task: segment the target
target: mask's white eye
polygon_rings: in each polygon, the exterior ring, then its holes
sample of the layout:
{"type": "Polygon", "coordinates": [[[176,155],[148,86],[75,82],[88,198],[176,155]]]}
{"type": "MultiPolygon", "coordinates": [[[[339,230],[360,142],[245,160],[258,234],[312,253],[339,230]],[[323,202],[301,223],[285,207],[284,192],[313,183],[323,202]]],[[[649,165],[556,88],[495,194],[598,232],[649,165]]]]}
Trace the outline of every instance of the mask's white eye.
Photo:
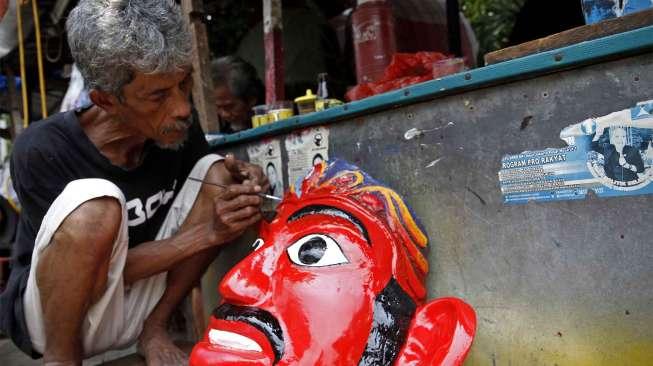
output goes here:
{"type": "Polygon", "coordinates": [[[325,235],[317,234],[312,234],[302,238],[287,248],[287,252],[290,259],[293,263],[303,266],[316,267],[320,267],[348,263],[347,259],[344,255],[339,245],[331,238],[325,235]]]}
{"type": "Polygon", "coordinates": [[[262,247],[264,244],[264,243],[263,239],[259,238],[252,244],[252,248],[254,252],[255,251],[262,247]]]}

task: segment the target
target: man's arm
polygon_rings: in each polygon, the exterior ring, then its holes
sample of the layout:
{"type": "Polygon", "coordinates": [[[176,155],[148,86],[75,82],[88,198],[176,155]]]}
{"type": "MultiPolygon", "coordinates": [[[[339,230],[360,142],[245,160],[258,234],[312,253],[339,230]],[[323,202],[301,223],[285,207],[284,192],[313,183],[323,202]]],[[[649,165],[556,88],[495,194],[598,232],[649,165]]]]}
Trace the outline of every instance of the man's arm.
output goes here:
{"type": "MultiPolygon", "coordinates": [[[[182,226],[181,234],[177,235],[175,239],[184,244],[183,237],[203,226],[207,218],[214,218],[213,222],[215,226],[224,230],[220,240],[229,241],[234,239],[261,217],[258,208],[261,197],[241,194],[241,192],[252,192],[252,183],[267,182],[256,175],[261,173],[261,171],[233,160],[233,157],[227,157],[225,163],[214,164],[204,180],[223,184],[236,181],[246,178],[247,184],[232,186],[225,192],[220,188],[204,184],[189,215],[182,226]]],[[[168,319],[183,298],[200,278],[208,266],[218,254],[219,246],[214,246],[207,249],[201,249],[193,255],[179,262],[168,272],[166,289],[164,294],[151,314],[147,318],[139,340],[139,349],[146,358],[148,365],[167,364],[187,364],[186,355],[173,345],[166,331],[168,319]]],[[[195,248],[205,247],[200,241],[189,246],[195,248]]],[[[189,240],[196,240],[190,234],[189,240]]]]}
{"type": "Polygon", "coordinates": [[[172,270],[177,265],[196,254],[224,244],[236,238],[250,226],[260,220],[260,214],[258,209],[261,199],[253,193],[261,191],[259,186],[240,185],[234,186],[229,187],[229,205],[216,219],[207,222],[195,223],[183,226],[179,233],[168,239],[146,242],[128,251],[127,262],[123,273],[124,281],[126,285],[162,272],[172,270]]]}
{"type": "Polygon", "coordinates": [[[262,199],[256,194],[263,190],[259,184],[261,182],[268,187],[267,179],[251,165],[236,160],[230,155],[224,161],[215,163],[209,171],[204,180],[228,186],[228,189],[204,184],[189,215],[177,234],[166,239],[144,243],[128,251],[127,261],[123,275],[125,284],[129,284],[152,275],[173,269],[176,265],[197,254],[231,241],[260,219],[259,207],[262,199]],[[234,183],[244,180],[246,184],[234,185],[234,183]],[[216,198],[220,199],[219,208],[215,202],[216,198]]]}

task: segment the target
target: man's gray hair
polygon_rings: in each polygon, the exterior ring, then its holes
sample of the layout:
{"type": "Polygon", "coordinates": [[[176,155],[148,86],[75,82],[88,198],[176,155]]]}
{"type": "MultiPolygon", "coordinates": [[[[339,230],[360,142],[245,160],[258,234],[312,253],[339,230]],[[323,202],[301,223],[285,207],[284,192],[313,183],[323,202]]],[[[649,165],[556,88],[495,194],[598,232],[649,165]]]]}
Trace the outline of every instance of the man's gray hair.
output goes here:
{"type": "Polygon", "coordinates": [[[256,69],[250,64],[238,56],[231,55],[212,60],[211,66],[211,73],[214,86],[227,86],[233,95],[241,100],[246,101],[250,98],[254,98],[258,102],[263,101],[265,90],[262,82],[258,77],[256,69]]]}
{"type": "Polygon", "coordinates": [[[149,73],[172,72],[190,64],[192,47],[190,34],[179,7],[174,0],[80,0],[77,6],[70,12],[66,25],[71,53],[85,80],[88,89],[98,89],[120,97],[122,88],[132,80],[135,71],[149,73]]]}

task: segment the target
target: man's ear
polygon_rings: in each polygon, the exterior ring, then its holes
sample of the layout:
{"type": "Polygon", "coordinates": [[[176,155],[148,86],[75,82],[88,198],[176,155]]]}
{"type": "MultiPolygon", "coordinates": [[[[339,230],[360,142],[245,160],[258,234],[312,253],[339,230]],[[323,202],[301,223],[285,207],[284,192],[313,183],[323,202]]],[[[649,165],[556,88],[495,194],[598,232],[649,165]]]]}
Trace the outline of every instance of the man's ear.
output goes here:
{"type": "Polygon", "coordinates": [[[116,110],[119,106],[120,102],[117,97],[112,94],[96,89],[92,89],[89,93],[89,97],[93,103],[97,106],[101,108],[110,114],[115,114],[116,110]]]}

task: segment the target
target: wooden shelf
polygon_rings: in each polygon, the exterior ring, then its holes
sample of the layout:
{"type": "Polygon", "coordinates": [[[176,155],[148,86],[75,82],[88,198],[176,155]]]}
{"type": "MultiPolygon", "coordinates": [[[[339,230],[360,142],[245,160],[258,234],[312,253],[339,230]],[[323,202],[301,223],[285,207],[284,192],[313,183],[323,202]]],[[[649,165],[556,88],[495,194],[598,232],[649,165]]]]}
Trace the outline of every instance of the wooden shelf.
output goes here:
{"type": "Polygon", "coordinates": [[[591,40],[648,26],[653,24],[653,9],[651,9],[596,23],[575,28],[543,38],[535,40],[489,53],[484,56],[485,64],[489,65],[517,58],[563,47],[591,40]]]}

